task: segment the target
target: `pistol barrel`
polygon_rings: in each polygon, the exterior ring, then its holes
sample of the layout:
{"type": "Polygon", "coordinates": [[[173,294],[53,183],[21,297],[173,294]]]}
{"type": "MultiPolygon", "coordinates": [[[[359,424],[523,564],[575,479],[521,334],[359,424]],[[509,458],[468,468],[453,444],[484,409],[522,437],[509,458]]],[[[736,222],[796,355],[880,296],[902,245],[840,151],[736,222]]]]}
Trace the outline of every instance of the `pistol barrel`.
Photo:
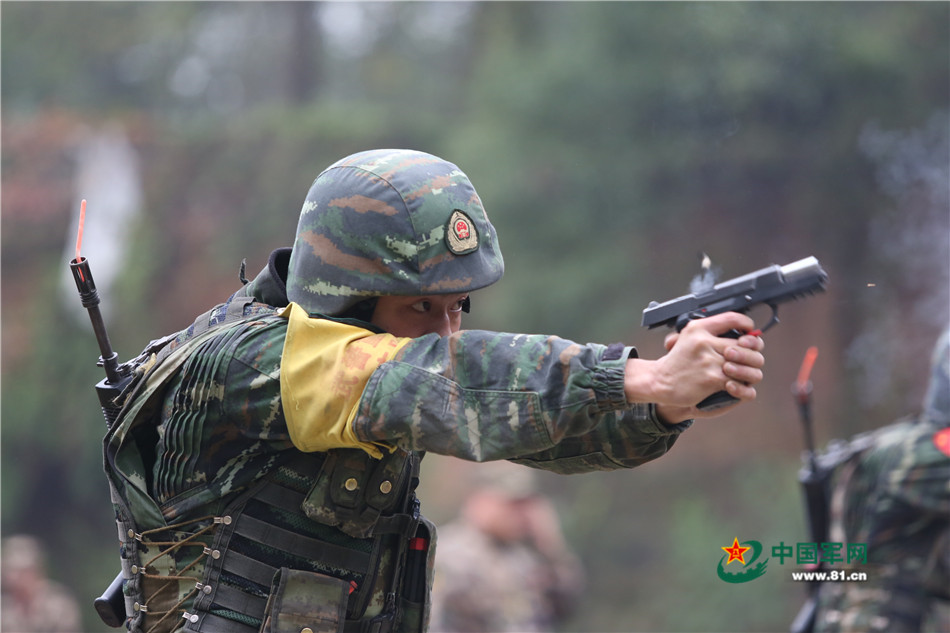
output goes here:
{"type": "Polygon", "coordinates": [[[772,306],[823,290],[828,277],[816,258],[812,256],[782,266],[772,265],[738,277],[724,281],[701,293],[685,295],[663,303],[653,302],[643,311],[642,325],[651,328],[663,325],[680,327],[693,318],[700,318],[729,311],[746,312],[756,305],[761,304],[772,306]]]}

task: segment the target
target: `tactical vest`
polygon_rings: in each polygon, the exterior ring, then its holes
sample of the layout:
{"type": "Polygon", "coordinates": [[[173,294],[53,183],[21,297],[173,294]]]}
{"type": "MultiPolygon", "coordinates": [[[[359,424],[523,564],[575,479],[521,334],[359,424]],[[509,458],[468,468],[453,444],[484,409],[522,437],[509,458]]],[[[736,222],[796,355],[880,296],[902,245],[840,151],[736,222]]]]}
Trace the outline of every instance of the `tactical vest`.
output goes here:
{"type": "Polygon", "coordinates": [[[322,453],[289,452],[276,460],[254,484],[220,501],[216,514],[180,523],[168,522],[149,493],[148,481],[157,433],[155,429],[166,385],[197,345],[213,339],[225,359],[257,327],[278,318],[273,309],[241,296],[201,316],[187,332],[152,343],[138,359],[137,378],[123,396],[124,408],[104,440],[105,465],[117,518],[128,630],[134,633],[181,631],[187,633],[379,632],[424,630],[428,613],[429,571],[434,550],[435,527],[420,515],[414,492],[421,455],[398,450],[378,461],[359,449],[340,449],[322,453]]]}

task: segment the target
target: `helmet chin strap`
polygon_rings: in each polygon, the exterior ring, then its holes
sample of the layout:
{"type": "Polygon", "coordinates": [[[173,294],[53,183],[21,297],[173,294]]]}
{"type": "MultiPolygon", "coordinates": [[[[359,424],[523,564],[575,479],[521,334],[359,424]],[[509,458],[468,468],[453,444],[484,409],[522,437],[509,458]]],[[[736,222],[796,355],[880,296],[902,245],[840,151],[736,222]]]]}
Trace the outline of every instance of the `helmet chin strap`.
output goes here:
{"type": "Polygon", "coordinates": [[[350,318],[355,319],[369,323],[372,319],[377,302],[377,297],[370,297],[357,303],[343,313],[339,315],[342,318],[350,318]]]}

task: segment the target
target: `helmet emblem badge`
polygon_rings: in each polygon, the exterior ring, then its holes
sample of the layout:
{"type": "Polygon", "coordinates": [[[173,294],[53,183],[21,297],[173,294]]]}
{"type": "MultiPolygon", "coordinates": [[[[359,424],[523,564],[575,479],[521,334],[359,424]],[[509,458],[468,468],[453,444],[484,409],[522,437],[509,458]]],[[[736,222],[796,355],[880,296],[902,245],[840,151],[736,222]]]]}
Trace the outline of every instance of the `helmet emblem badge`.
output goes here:
{"type": "Polygon", "coordinates": [[[453,254],[458,255],[468,254],[477,250],[479,245],[477,229],[470,217],[460,210],[455,209],[450,217],[446,229],[446,243],[448,248],[453,254]]]}

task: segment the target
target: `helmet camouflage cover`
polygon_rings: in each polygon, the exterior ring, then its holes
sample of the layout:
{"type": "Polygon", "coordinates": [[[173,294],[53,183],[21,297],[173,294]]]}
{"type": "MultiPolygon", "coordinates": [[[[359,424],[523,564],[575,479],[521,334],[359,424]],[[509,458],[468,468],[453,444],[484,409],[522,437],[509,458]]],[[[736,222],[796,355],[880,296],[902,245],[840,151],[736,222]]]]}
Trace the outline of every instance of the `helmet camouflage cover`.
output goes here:
{"type": "Polygon", "coordinates": [[[302,208],[289,267],[287,286],[288,298],[312,314],[339,315],[363,299],[383,295],[418,295],[464,293],[493,284],[502,276],[504,266],[495,231],[469,178],[455,165],[430,154],[408,150],[372,150],[351,155],[331,165],[315,179],[302,208]]]}

